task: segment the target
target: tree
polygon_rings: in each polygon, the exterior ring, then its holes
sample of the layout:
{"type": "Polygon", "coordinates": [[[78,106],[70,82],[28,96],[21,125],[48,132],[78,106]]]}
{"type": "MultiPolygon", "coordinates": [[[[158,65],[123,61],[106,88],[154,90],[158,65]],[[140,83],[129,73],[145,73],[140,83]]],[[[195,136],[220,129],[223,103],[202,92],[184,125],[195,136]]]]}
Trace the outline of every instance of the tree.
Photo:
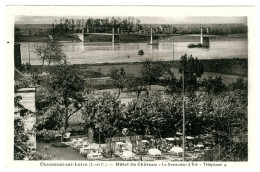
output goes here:
{"type": "Polygon", "coordinates": [[[236,81],[237,82],[235,82],[230,85],[232,91],[233,90],[239,89],[242,90],[247,90],[248,88],[248,86],[247,81],[243,81],[245,80],[241,77],[238,77],[236,81]]]}
{"type": "Polygon", "coordinates": [[[247,91],[243,90],[237,90],[233,91],[225,92],[213,97],[211,96],[205,99],[205,97],[203,98],[205,103],[210,102],[212,110],[210,112],[206,109],[200,107],[208,107],[202,104],[199,108],[200,108],[202,117],[207,119],[208,125],[204,125],[207,129],[209,134],[213,135],[215,139],[216,146],[215,148],[219,147],[221,148],[219,156],[212,160],[229,161],[236,161],[247,160],[248,152],[248,135],[248,113],[247,108],[248,104],[247,95],[247,91]],[[210,97],[211,101],[208,101],[210,97]]]}
{"type": "MultiPolygon", "coordinates": [[[[32,112],[24,107],[20,102],[23,98],[20,96],[15,95],[14,100],[14,105],[15,109],[17,109],[16,113],[18,113],[19,117],[15,117],[14,120],[14,160],[46,160],[51,158],[51,157],[44,153],[40,153],[35,150],[31,150],[29,147],[29,142],[28,144],[30,134],[34,132],[35,132],[34,129],[30,131],[25,130],[24,123],[24,118],[26,118],[30,112],[31,115],[32,113],[32,112]]],[[[20,84],[21,83],[16,83],[14,89],[15,94],[19,88],[24,88],[28,87],[28,85],[20,84]]]]}
{"type": "MultiPolygon", "coordinates": [[[[198,87],[197,77],[198,78],[199,78],[203,75],[204,71],[204,67],[203,66],[199,61],[197,57],[194,59],[192,55],[188,56],[187,54],[184,54],[181,58],[179,70],[179,73],[182,74],[184,69],[184,79],[185,91],[187,91],[193,93],[198,87]]],[[[182,78],[181,79],[182,81],[182,78]]]]}
{"type": "Polygon", "coordinates": [[[56,124],[59,129],[63,128],[64,132],[68,128],[69,124],[68,122],[70,117],[80,110],[82,106],[82,104],[85,100],[82,91],[84,87],[84,81],[82,80],[74,66],[70,66],[63,64],[64,65],[57,66],[54,71],[50,75],[48,79],[43,82],[43,87],[44,89],[42,99],[37,99],[37,102],[42,104],[40,105],[45,105],[45,108],[42,107],[42,119],[50,118],[52,120],[57,119],[56,124]]]}
{"type": "Polygon", "coordinates": [[[42,68],[43,68],[45,60],[47,62],[50,67],[51,62],[52,63],[59,63],[66,59],[66,53],[62,50],[60,45],[59,45],[55,42],[51,40],[43,44],[36,44],[34,45],[35,53],[39,56],[42,61],[42,68]]]}
{"type": "Polygon", "coordinates": [[[129,103],[126,109],[124,121],[126,127],[140,135],[153,135],[159,138],[166,137],[170,137],[174,136],[176,132],[181,128],[181,113],[182,115],[181,107],[182,109],[181,102],[181,98],[169,99],[163,99],[159,94],[155,94],[145,98],[137,100],[133,100],[133,102],[129,103]]]}
{"type": "Polygon", "coordinates": [[[126,78],[126,73],[124,69],[125,68],[120,67],[122,68],[119,69],[112,67],[109,73],[109,75],[115,82],[116,86],[119,90],[118,95],[119,98],[120,94],[124,87],[124,82],[126,78]]]}
{"type": "Polygon", "coordinates": [[[122,106],[115,96],[114,96],[107,92],[104,92],[102,96],[96,97],[90,95],[88,96],[86,101],[83,105],[81,112],[83,115],[83,119],[85,122],[85,127],[87,128],[91,128],[95,129],[96,137],[98,132],[101,136],[101,139],[104,140],[105,138],[109,138],[115,134],[122,129],[124,125],[121,121],[123,117],[123,111],[124,106],[122,106]]]}
{"type": "Polygon", "coordinates": [[[140,71],[141,77],[148,85],[157,84],[159,82],[159,78],[167,71],[167,72],[170,71],[169,65],[160,61],[156,62],[153,62],[149,59],[147,59],[143,64],[140,71]]]}
{"type": "Polygon", "coordinates": [[[207,78],[209,79],[204,79],[201,83],[202,86],[206,88],[206,91],[210,94],[217,94],[223,92],[226,88],[225,84],[222,81],[222,80],[221,76],[218,76],[217,78],[216,76],[214,80],[212,77],[207,78]]]}
{"type": "Polygon", "coordinates": [[[129,76],[128,74],[124,83],[127,90],[127,92],[135,92],[137,96],[137,100],[140,96],[142,91],[148,91],[146,84],[142,78],[139,78],[129,74],[129,76]]]}

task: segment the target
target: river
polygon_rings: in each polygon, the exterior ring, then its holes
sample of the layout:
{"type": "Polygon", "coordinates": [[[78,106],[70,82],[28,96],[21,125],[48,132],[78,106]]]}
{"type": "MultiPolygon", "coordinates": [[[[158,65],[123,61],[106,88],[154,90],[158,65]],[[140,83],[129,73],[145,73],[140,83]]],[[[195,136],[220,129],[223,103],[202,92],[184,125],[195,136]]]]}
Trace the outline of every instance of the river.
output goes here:
{"type": "MultiPolygon", "coordinates": [[[[103,63],[134,62],[141,62],[148,58],[155,60],[171,60],[173,59],[178,60],[184,54],[191,54],[195,57],[202,59],[230,58],[236,57],[237,58],[248,58],[248,42],[247,38],[231,38],[221,39],[215,38],[210,40],[210,48],[188,48],[187,45],[193,41],[181,42],[177,42],[173,43],[173,38],[169,38],[164,40],[160,42],[158,46],[153,45],[149,45],[146,43],[120,43],[98,42],[62,42],[62,48],[66,53],[68,57],[68,62],[71,64],[83,64],[90,63],[88,64],[103,63]],[[138,51],[143,49],[145,55],[138,55],[138,51]]],[[[22,63],[26,63],[29,62],[29,53],[30,55],[30,61],[32,65],[38,65],[42,63],[34,52],[33,45],[37,43],[27,42],[21,42],[21,49],[22,63]]]]}

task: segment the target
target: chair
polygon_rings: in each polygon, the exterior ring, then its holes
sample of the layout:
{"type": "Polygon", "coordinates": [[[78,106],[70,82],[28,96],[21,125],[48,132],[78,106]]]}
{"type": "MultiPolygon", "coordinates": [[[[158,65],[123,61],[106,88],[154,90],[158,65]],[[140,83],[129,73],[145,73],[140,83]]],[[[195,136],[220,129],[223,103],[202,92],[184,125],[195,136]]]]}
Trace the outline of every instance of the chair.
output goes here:
{"type": "Polygon", "coordinates": [[[68,141],[70,138],[71,133],[67,132],[69,133],[65,133],[63,136],[64,141],[68,141]]]}
{"type": "Polygon", "coordinates": [[[77,144],[76,142],[75,148],[79,149],[83,147],[83,140],[82,139],[78,139],[77,144]]]}
{"type": "Polygon", "coordinates": [[[57,134],[53,137],[55,137],[55,141],[61,141],[62,134],[61,136],[61,134],[57,134]]]}

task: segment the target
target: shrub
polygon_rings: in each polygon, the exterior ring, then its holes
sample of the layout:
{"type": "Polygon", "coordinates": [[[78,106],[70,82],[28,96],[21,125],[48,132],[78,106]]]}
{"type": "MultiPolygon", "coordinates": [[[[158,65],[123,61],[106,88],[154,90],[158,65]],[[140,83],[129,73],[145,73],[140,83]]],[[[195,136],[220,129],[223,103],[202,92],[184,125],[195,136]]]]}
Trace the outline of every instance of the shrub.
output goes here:
{"type": "Polygon", "coordinates": [[[248,86],[247,81],[246,83],[242,77],[240,77],[236,79],[238,80],[234,83],[233,82],[230,86],[232,91],[233,89],[233,91],[237,89],[243,90],[247,90],[248,88],[248,86]]]}
{"type": "Polygon", "coordinates": [[[219,77],[215,77],[214,79],[211,77],[207,78],[209,79],[204,79],[201,83],[200,85],[206,89],[207,93],[212,94],[217,94],[222,92],[226,90],[226,86],[225,85],[222,81],[222,80],[221,76],[217,76],[219,77]]]}

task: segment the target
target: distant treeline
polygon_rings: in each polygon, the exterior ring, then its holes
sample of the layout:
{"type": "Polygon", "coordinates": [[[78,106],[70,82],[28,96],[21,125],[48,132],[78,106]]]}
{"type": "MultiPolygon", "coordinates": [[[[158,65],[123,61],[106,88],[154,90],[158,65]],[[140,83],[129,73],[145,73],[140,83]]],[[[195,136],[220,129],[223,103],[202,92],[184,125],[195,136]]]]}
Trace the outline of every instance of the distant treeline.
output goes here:
{"type": "MultiPolygon", "coordinates": [[[[111,34],[113,27],[116,33],[119,28],[120,31],[126,31],[137,32],[141,30],[145,30],[149,32],[152,27],[157,33],[161,34],[165,33],[165,28],[167,28],[167,34],[200,34],[200,25],[183,25],[173,24],[169,25],[153,24],[140,24],[140,20],[136,18],[132,17],[123,18],[117,17],[107,17],[103,19],[99,18],[94,19],[92,18],[84,19],[62,18],[59,22],[55,21],[53,24],[52,35],[63,35],[70,32],[80,32],[84,29],[89,32],[103,33],[110,32],[111,34]]],[[[213,35],[217,35],[240,34],[246,34],[248,30],[247,25],[243,24],[211,24],[209,25],[201,25],[204,27],[203,32],[206,33],[206,27],[209,27],[209,33],[213,35]]]]}
{"type": "MultiPolygon", "coordinates": [[[[220,35],[237,34],[246,34],[247,32],[247,26],[245,25],[231,25],[233,26],[225,25],[221,25],[217,26],[209,27],[209,34],[214,35],[220,35]]],[[[176,34],[200,34],[200,27],[196,26],[197,27],[173,27],[173,33],[176,34]]],[[[203,29],[203,33],[206,34],[206,29],[203,29]]]]}
{"type": "Polygon", "coordinates": [[[53,27],[51,31],[54,35],[63,35],[72,32],[81,32],[83,28],[89,32],[95,32],[99,33],[112,32],[112,28],[114,28],[116,33],[118,28],[121,30],[126,30],[137,31],[141,29],[142,29],[142,25],[140,25],[140,20],[136,18],[132,17],[123,18],[119,17],[108,17],[104,18],[94,18],[96,19],[91,18],[83,19],[63,18],[59,19],[59,23],[56,19],[54,23],[53,22],[53,27]]]}

